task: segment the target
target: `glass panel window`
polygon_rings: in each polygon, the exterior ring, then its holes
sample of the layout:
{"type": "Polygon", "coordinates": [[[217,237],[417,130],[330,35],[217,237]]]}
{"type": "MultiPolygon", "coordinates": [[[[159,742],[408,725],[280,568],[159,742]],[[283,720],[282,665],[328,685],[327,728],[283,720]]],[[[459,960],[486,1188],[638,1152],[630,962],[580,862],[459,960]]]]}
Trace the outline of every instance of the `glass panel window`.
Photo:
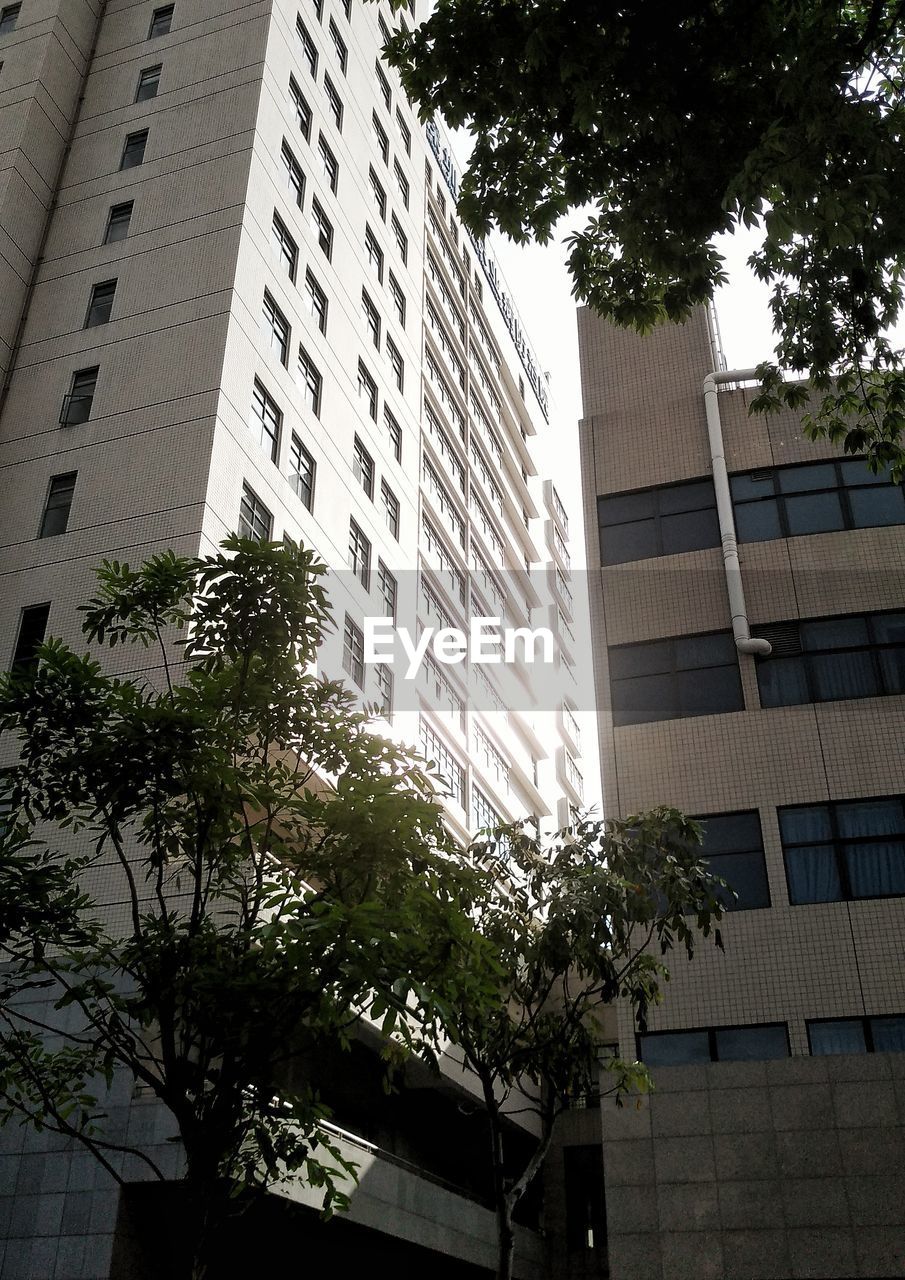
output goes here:
{"type": "Polygon", "coordinates": [[[104,243],[113,243],[124,239],[128,237],[134,202],[130,201],[110,207],[104,239],[104,243]]]}
{"type": "Polygon", "coordinates": [[[148,130],[143,130],[127,135],[124,146],[120,166],[121,171],[139,166],[143,163],[148,137],[148,130]]]}
{"type": "Polygon", "coordinates": [[[296,31],[301,47],[303,59],[307,64],[312,77],[316,77],[318,60],[317,48],[300,16],[297,16],[296,25],[296,31]]]}
{"type": "Polygon", "coordinates": [[[471,794],[470,823],[473,835],[480,831],[491,831],[503,825],[503,820],[502,816],[489,800],[480,788],[472,783],[471,794]]]}
{"type": "Polygon", "coordinates": [[[369,167],[369,183],[376,208],[380,218],[384,221],[386,220],[386,196],[384,188],[378,179],[373,167],[369,167]]]}
{"type": "Polygon", "coordinates": [[[389,154],[389,143],[387,134],[376,114],[372,112],[372,127],[375,137],[378,150],[385,165],[388,164],[389,154]]]}
{"type": "Polygon", "coordinates": [[[387,568],[383,561],[379,559],[378,572],[378,588],[385,612],[385,616],[395,620],[396,614],[398,591],[397,581],[387,568]]]}
{"type": "Polygon", "coordinates": [[[288,322],[269,293],[265,290],[264,294],[262,316],[262,328],[265,339],[273,352],[277,354],[280,363],[286,367],[288,360],[290,337],[290,330],[288,322]]]}
{"type": "Polygon", "coordinates": [[[41,523],[39,538],[63,535],[67,530],[77,476],[76,472],[51,477],[49,488],[41,523]]]}
{"type": "Polygon", "coordinates": [[[419,746],[424,757],[432,768],[438,773],[448,789],[447,793],[460,807],[464,807],[465,799],[465,770],[441,738],[422,716],[419,722],[419,746]]]}
{"type": "Polygon", "coordinates": [[[406,311],[406,299],[402,290],[392,272],[389,272],[388,281],[389,291],[393,302],[393,306],[398,320],[402,327],[405,327],[406,311]]]}
{"type": "Polygon", "coordinates": [[[105,324],[109,322],[116,290],[117,281],[113,279],[93,286],[84,324],[85,328],[93,327],[105,324]]]}
{"type": "Polygon", "coordinates": [[[407,210],[409,206],[410,192],[409,183],[398,161],[394,161],[394,175],[398,191],[403,204],[407,210]]]}
{"type": "Polygon", "coordinates": [[[135,96],[135,103],[156,97],[158,92],[160,76],[162,69],[162,64],[141,70],[135,96]]]}
{"type": "Polygon", "coordinates": [[[303,391],[303,400],[308,406],[316,417],[320,416],[322,385],[322,376],[304,347],[300,345],[298,357],[298,376],[297,380],[303,391]]]}
{"type": "Polygon", "coordinates": [[[337,191],[339,171],[338,161],[322,134],[319,134],[318,149],[322,164],[324,174],[333,193],[337,191]]]}
{"type": "Polygon", "coordinates": [[[401,463],[402,455],[402,433],[398,422],[388,408],[384,409],[384,420],[390,442],[396,461],[401,463]]]}
{"type": "Polygon", "coordinates": [[[737,896],[725,891],[718,893],[725,910],[743,910],[765,908],[771,906],[765,862],[760,822],[757,810],[740,813],[712,815],[698,819],[704,829],[700,854],[707,861],[711,873],[724,879],[737,896]]]}
{"type": "Polygon", "coordinates": [[[860,1054],[878,1052],[905,1052],[905,1014],[869,1017],[857,1017],[808,1021],[807,1026],[811,1055],[847,1054],[860,1054]]]}
{"type": "Polygon", "coordinates": [[[15,29],[21,9],[21,4],[18,3],[5,6],[0,10],[0,35],[8,33],[15,29]]]}
{"type": "Polygon", "coordinates": [[[598,518],[600,534],[601,563],[609,565],[656,556],[675,554],[720,545],[720,539],[713,482],[707,479],[626,494],[598,496],[598,518]]]}
{"type": "Polygon", "coordinates": [[[644,1062],[649,1066],[669,1066],[716,1061],[760,1061],[789,1057],[788,1027],[782,1023],[733,1027],[714,1027],[689,1031],[648,1032],[639,1036],[639,1051],[644,1062]]]}
{"type": "Polygon", "coordinates": [[[305,182],[304,175],[290,147],[284,138],[281,149],[281,160],[286,176],[286,184],[296,205],[301,208],[303,203],[305,182]]]}
{"type": "Polygon", "coordinates": [[[380,65],[379,59],[375,63],[375,73],[380,94],[388,111],[391,105],[391,95],[390,84],[380,65]]]}
{"type": "Polygon", "coordinates": [[[307,268],[305,280],[305,291],[309,312],[316,323],[321,333],[326,334],[327,327],[328,302],[324,291],[320,286],[311,270],[307,268]]]}
{"type": "Polygon", "coordinates": [[[96,388],[99,369],[94,367],[77,371],[73,375],[69,394],[65,396],[60,416],[60,423],[64,426],[79,425],[89,420],[96,388]]]}
{"type": "Polygon", "coordinates": [[[294,77],[290,75],[289,88],[290,98],[293,104],[299,129],[306,141],[310,140],[312,117],[311,109],[306,99],[294,77]]]}
{"type": "Polygon", "coordinates": [[[899,797],[781,808],[778,812],[791,904],[796,905],[811,903],[905,895],[905,801],[899,797]]]}
{"type": "Polygon", "coordinates": [[[744,705],[736,651],[729,632],[609,647],[613,719],[617,726],[690,716],[705,715],[743,710],[744,705]]]}
{"type": "Polygon", "coordinates": [[[346,74],[348,58],[347,48],[334,21],[330,19],[328,28],[330,36],[334,49],[337,62],[343,74],[346,74]]]}
{"type": "Polygon", "coordinates": [[[384,257],[383,252],[376,238],[370,228],[366,226],[365,237],[365,246],[369,264],[372,272],[381,284],[383,283],[384,257]]]}
{"type": "Polygon", "coordinates": [[[830,619],[783,623],[756,629],[773,642],[778,635],[780,642],[769,657],[757,659],[756,669],[762,706],[766,707],[883,696],[901,693],[905,687],[905,611],[890,614],[842,616],[830,619]],[[800,652],[788,654],[789,648],[800,652]]]}
{"type": "Polygon", "coordinates": [[[272,461],[277,462],[282,414],[276,403],[256,378],[254,385],[251,425],[261,444],[267,450],[272,461]]]}
{"type": "Polygon", "coordinates": [[[312,456],[295,433],[291,437],[289,478],[294,491],[309,511],[313,510],[316,469],[316,465],[312,456]]]}
{"type": "Polygon", "coordinates": [[[37,651],[44,642],[50,610],[50,603],[44,603],[24,608],[21,613],[18,631],[10,669],[13,673],[22,674],[35,668],[38,662],[37,651]]]}
{"type": "Polygon", "coordinates": [[[272,515],[249,486],[244,484],[239,514],[238,533],[240,537],[249,538],[258,541],[270,541],[272,533],[273,521],[272,515]]]}
{"type": "Polygon", "coordinates": [[[354,623],[348,614],[346,614],[344,628],[343,668],[360,688],[364,688],[364,639],[362,630],[354,623]]]}
{"type": "Polygon", "coordinates": [[[400,352],[391,338],[387,335],[386,347],[387,353],[393,373],[393,378],[398,390],[404,392],[404,362],[400,352]]]}
{"type": "Polygon", "coordinates": [[[739,539],[755,541],[857,528],[905,523],[905,486],[892,484],[887,468],[873,474],[863,459],[840,459],[732,476],[730,482],[739,539]]]}
{"type": "Polygon", "coordinates": [[[399,539],[399,528],[400,506],[398,499],[391,489],[386,480],[382,478],[381,485],[381,497],[387,525],[393,537],[399,539]]]}
{"type": "Polygon", "coordinates": [[[367,591],[369,587],[369,579],[371,560],[371,543],[353,518],[350,522],[349,553],[349,563],[352,570],[359,579],[367,591]]]}
{"type": "Polygon", "coordinates": [[[366,401],[370,417],[377,422],[378,410],[378,393],[376,383],[363,362],[359,359],[358,368],[358,395],[366,401]]]}
{"type": "Polygon", "coordinates": [[[650,1067],[668,1066],[707,1062],[711,1061],[711,1051],[708,1032],[704,1031],[679,1031],[642,1034],[639,1038],[639,1052],[645,1064],[650,1067]]]}
{"type": "Polygon", "coordinates": [[[170,33],[174,11],[174,5],[167,5],[154,10],[148,34],[148,39],[159,37],[170,33]]]}
{"type": "Polygon", "coordinates": [[[333,235],[333,227],[315,196],[312,200],[311,215],[312,225],[320,248],[329,261],[332,257],[333,235]]]}
{"type": "Polygon", "coordinates": [[[353,450],[353,473],[355,478],[361,486],[369,499],[373,501],[374,491],[374,465],[373,460],[360,439],[356,435],[353,450]]]}
{"type": "Polygon", "coordinates": [[[788,1033],[785,1023],[735,1028],[717,1028],[714,1033],[715,1043],[715,1059],[725,1061],[761,1061],[789,1057],[788,1033]]]}
{"type": "Polygon", "coordinates": [[[298,249],[296,243],[278,214],[274,211],[271,235],[271,248],[291,281],[295,281],[298,257],[298,249]]]}
{"type": "Polygon", "coordinates": [[[362,289],[362,311],[366,330],[370,335],[372,343],[376,349],[380,350],[381,322],[379,312],[365,289],[362,289]]]}
{"type": "Polygon", "coordinates": [[[407,263],[407,255],[408,243],[407,238],[400,225],[395,215],[391,216],[391,225],[398,252],[403,263],[407,263]]]}
{"type": "Polygon", "coordinates": [[[377,704],[379,714],[387,717],[392,713],[393,695],[393,676],[389,664],[377,664],[376,668],[377,704]]]}
{"type": "Polygon", "coordinates": [[[402,114],[398,106],[395,113],[396,124],[406,155],[410,155],[411,149],[411,134],[409,129],[403,118],[402,114]]]}

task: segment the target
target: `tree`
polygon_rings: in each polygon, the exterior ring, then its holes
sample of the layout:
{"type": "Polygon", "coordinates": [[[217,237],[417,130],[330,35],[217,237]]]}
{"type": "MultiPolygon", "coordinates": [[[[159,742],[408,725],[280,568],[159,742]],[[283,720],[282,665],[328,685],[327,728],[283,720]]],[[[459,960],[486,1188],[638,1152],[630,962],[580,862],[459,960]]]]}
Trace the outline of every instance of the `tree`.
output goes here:
{"type": "Polygon", "coordinates": [[[652,1084],[642,1063],[609,1057],[599,1063],[600,1015],[605,1005],[628,1000],[641,1030],[645,1030],[648,1008],[661,1000],[661,985],[670,975],[661,957],[677,946],[691,959],[699,935],[722,943],[715,925],[721,914],[718,892],[723,886],[699,858],[700,828],[675,810],[663,809],[617,821],[579,820],[546,848],[517,827],[504,827],[473,847],[486,864],[484,890],[475,903],[477,929],[495,946],[497,1001],[461,997],[447,1010],[448,1030],[480,1084],[488,1122],[499,1250],[497,1280],[511,1279],[514,1247],[513,1211],[548,1155],[556,1119],[574,1097],[598,1093],[601,1064],[615,1096],[646,1091],[652,1084]],[[528,1109],[536,1115],[539,1139],[528,1159],[514,1168],[504,1142],[506,1116],[528,1109]],[[500,858],[509,869],[506,883],[494,874],[500,858]]]}
{"type": "Polygon", "coordinates": [[[756,276],[771,285],[776,359],[759,367],[765,384],[756,408],[805,407],[805,429],[905,475],[905,366],[885,332],[900,313],[905,262],[905,68],[905,5],[891,0],[711,0],[704,4],[637,0],[615,6],[572,0],[438,0],[427,20],[410,32],[401,23],[386,52],[424,120],[439,112],[452,127],[468,126],[475,145],[461,185],[457,209],[478,238],[495,226],[516,240],[546,239],[568,209],[592,206],[587,226],[570,240],[569,264],[577,296],[615,323],[644,331],[664,320],[681,321],[726,279],[714,238],[743,226],[763,229],[763,243],[748,260],[756,276]],[[783,375],[808,376],[816,396],[783,375]]]}
{"type": "MultiPolygon", "coordinates": [[[[0,843],[0,958],[4,962],[0,1016],[0,1117],[45,1126],[82,1141],[117,1179],[124,1145],[105,1136],[99,1086],[121,1069],[169,1108],[185,1154],[185,1181],[197,1222],[193,1275],[205,1275],[210,1244],[238,1192],[253,1192],[293,1173],[325,1191],[325,1208],[345,1204],[344,1180],[355,1171],[325,1134],[316,1079],[292,1066],[327,1041],[343,1040],[362,1015],[379,1021],[388,1055],[411,1049],[432,1055],[439,1009],[463,994],[480,1005],[488,950],[468,918],[472,876],[446,835],[432,784],[408,753],[375,734],[341,686],[311,674],[321,635],[330,620],[319,564],[308,551],[233,538],[220,554],[188,560],[164,552],[135,571],[117,562],[102,566],[99,592],[83,609],[90,644],[150,648],[151,663],[127,678],[106,673],[97,660],[53,639],[0,686],[0,727],[18,735],[21,761],[8,776],[14,815],[0,843]],[[97,906],[88,886],[101,868],[117,877],[123,920],[97,906]],[[56,1013],[34,1013],[34,996],[50,997],[56,1013]]],[[[163,1176],[146,1152],[137,1152],[153,1174],[163,1176]]]]}

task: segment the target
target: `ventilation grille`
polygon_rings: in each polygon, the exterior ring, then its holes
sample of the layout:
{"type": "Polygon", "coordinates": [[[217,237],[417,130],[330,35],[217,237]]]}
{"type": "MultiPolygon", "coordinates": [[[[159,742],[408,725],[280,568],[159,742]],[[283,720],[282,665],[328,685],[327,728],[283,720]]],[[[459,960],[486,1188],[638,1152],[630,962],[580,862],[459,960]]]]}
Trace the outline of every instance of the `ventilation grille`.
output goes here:
{"type": "Polygon", "coordinates": [[[799,655],[802,651],[799,627],[798,622],[785,622],[758,627],[752,632],[756,637],[768,640],[772,647],[772,657],[799,655]]]}

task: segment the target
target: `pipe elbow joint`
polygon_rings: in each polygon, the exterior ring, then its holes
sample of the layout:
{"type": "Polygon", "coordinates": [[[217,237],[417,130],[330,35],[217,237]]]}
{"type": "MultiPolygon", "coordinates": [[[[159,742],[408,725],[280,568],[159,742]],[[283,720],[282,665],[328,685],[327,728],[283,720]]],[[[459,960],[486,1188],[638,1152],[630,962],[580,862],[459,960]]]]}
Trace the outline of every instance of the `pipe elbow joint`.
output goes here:
{"type": "Polygon", "coordinates": [[[769,656],[772,652],[772,644],[767,640],[762,638],[748,637],[746,638],[736,638],[736,647],[739,652],[751,655],[764,657],[769,656]]]}

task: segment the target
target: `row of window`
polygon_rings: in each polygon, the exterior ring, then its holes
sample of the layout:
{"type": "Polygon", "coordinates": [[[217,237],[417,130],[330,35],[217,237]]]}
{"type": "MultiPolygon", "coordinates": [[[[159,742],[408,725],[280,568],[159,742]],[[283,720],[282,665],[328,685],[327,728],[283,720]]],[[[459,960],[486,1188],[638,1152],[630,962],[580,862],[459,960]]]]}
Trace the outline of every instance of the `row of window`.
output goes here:
{"type": "MultiPolygon", "coordinates": [[[[905,798],[894,796],[779,807],[777,813],[790,904],[795,905],[901,896],[905,894],[905,798]]],[[[725,908],[743,911],[771,906],[760,821],[757,810],[702,817],[703,841],[701,852],[714,874],[725,880],[738,897],[723,895],[725,908]]]]}
{"type": "MultiPolygon", "coordinates": [[[[638,1036],[638,1054],[649,1067],[660,1067],[717,1061],[759,1061],[780,1059],[790,1055],[788,1029],[786,1023],[770,1023],[749,1026],[700,1028],[689,1030],[643,1033],[638,1036]]],[[[810,1053],[814,1056],[879,1052],[905,1052],[905,1014],[810,1020],[806,1022],[810,1053]]]]}
{"type": "MultiPolygon", "coordinates": [[[[755,667],[761,706],[766,708],[900,694],[905,693],[905,610],[886,613],[843,615],[827,619],[795,621],[754,628],[755,634],[771,641],[772,653],[756,659],[755,667]]],[[[745,710],[735,643],[730,632],[705,633],[609,647],[612,712],[616,726],[745,710]]]]}
{"type": "MultiPolygon", "coordinates": [[[[758,541],[832,531],[905,524],[905,485],[892,483],[888,467],[874,474],[862,459],[838,459],[762,470],[734,475],[729,479],[739,541],[758,541]]],[[[605,566],[721,545],[714,488],[710,477],[676,484],[598,498],[601,561],[605,566]]]]}

